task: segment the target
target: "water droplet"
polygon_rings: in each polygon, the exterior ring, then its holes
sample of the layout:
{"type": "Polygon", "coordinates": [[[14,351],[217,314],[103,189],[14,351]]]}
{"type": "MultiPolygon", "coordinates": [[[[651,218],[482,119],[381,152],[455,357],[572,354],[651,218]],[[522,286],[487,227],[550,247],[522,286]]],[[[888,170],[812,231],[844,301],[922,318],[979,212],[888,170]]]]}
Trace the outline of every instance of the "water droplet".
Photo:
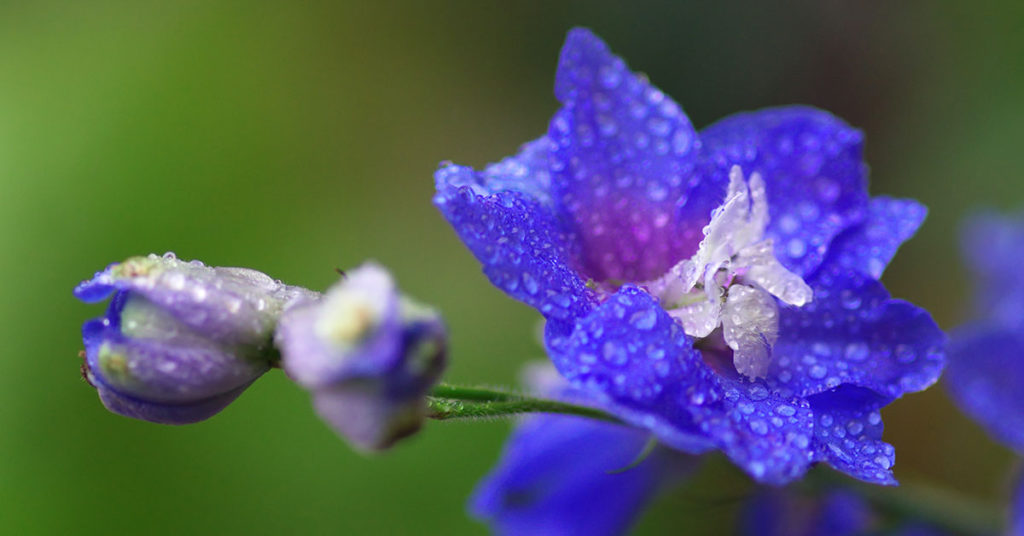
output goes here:
{"type": "Polygon", "coordinates": [[[775,412],[779,414],[787,417],[792,416],[796,414],[796,409],[791,406],[787,405],[780,405],[775,408],[775,412]]]}
{"type": "Polygon", "coordinates": [[[817,189],[819,198],[826,204],[831,204],[837,200],[841,192],[838,182],[830,178],[824,177],[820,177],[816,182],[817,189]]]}
{"type": "Polygon", "coordinates": [[[624,348],[613,342],[608,341],[602,347],[603,358],[608,362],[615,365],[623,365],[627,360],[627,355],[624,348]]]}
{"type": "Polygon", "coordinates": [[[823,379],[827,374],[827,370],[824,366],[820,365],[815,365],[810,368],[809,373],[810,376],[815,379],[823,379]]]}
{"type": "Polygon", "coordinates": [[[605,65],[600,68],[599,75],[602,86],[607,89],[613,89],[617,87],[621,81],[622,77],[620,71],[613,65],[605,65]]]}
{"type": "Polygon", "coordinates": [[[750,422],[750,429],[755,433],[759,435],[765,435],[768,431],[768,427],[767,423],[762,420],[755,420],[750,422]]]}
{"type": "Polygon", "coordinates": [[[908,364],[914,361],[916,357],[915,350],[910,345],[900,344],[895,348],[895,353],[897,360],[901,363],[908,364]]]}
{"type": "Polygon", "coordinates": [[[801,240],[797,238],[792,238],[787,244],[787,252],[789,256],[794,257],[801,257],[805,255],[806,251],[806,247],[805,243],[801,240]]]}
{"type": "Polygon", "coordinates": [[[860,421],[852,420],[847,423],[847,431],[852,435],[860,435],[864,428],[863,424],[860,421]]]}
{"type": "Polygon", "coordinates": [[[849,310],[853,310],[859,308],[862,302],[860,296],[855,292],[849,289],[844,289],[840,294],[840,299],[843,307],[849,310]]]}
{"type": "Polygon", "coordinates": [[[648,347],[647,353],[648,357],[653,360],[660,360],[664,358],[666,354],[665,350],[663,348],[655,346],[648,347]]]}
{"type": "Polygon", "coordinates": [[[869,346],[863,342],[859,341],[857,342],[851,343],[846,347],[845,354],[846,359],[859,362],[866,360],[870,354],[869,346]]]}
{"type": "Polygon", "coordinates": [[[689,151],[692,143],[692,137],[689,132],[683,129],[677,130],[672,139],[672,147],[674,152],[678,155],[683,155],[689,151]]]}
{"type": "Polygon", "coordinates": [[[524,287],[530,295],[536,294],[539,290],[539,286],[537,281],[528,273],[524,272],[521,277],[524,287]]]}

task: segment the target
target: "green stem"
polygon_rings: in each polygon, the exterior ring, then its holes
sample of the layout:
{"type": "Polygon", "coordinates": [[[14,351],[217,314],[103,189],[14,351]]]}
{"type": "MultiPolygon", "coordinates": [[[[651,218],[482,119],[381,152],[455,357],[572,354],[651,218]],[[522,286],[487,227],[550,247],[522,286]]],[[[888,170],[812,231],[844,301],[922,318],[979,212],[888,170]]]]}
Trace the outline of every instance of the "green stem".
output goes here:
{"type": "Polygon", "coordinates": [[[503,390],[477,387],[472,387],[460,386],[443,383],[434,387],[431,393],[433,397],[468,401],[487,402],[498,402],[514,400],[518,400],[525,397],[521,394],[503,390]]]}
{"type": "Polygon", "coordinates": [[[428,398],[428,417],[437,420],[444,420],[507,417],[525,413],[555,413],[580,416],[621,424],[621,420],[601,410],[595,408],[508,392],[481,388],[462,387],[449,385],[441,385],[432,390],[432,396],[428,398]]]}

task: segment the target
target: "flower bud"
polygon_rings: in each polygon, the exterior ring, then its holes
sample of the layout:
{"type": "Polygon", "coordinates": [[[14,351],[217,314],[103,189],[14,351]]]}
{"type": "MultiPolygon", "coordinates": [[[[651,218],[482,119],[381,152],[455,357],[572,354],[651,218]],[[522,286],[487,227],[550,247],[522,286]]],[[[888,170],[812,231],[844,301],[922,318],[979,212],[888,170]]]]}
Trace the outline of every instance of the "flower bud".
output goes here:
{"type": "Polygon", "coordinates": [[[98,390],[101,401],[109,410],[120,415],[165,424],[185,424],[204,420],[221,410],[269,368],[275,354],[271,337],[278,318],[289,303],[316,294],[301,288],[284,285],[253,269],[208,267],[197,261],[185,262],[168,255],[137,257],[112,265],[76,287],[74,295],[85,302],[98,302],[113,296],[105,316],[86,322],[82,329],[85,349],[84,377],[98,390]]]}
{"type": "Polygon", "coordinates": [[[344,438],[362,450],[379,450],[418,430],[425,416],[426,396],[432,386],[440,377],[446,362],[446,333],[438,313],[399,294],[389,274],[381,266],[366,264],[352,272],[322,297],[293,307],[282,316],[276,336],[285,372],[312,393],[314,406],[319,415],[344,438]]]}

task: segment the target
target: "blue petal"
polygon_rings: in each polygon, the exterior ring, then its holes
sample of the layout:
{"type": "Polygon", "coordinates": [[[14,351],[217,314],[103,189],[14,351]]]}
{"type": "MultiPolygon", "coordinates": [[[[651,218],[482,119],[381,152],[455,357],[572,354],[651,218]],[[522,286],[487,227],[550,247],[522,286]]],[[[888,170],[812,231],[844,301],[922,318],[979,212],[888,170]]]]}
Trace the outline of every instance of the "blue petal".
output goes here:
{"type": "Polygon", "coordinates": [[[808,398],[815,414],[814,437],[816,452],[815,460],[827,462],[838,470],[856,478],[872,483],[886,485],[896,485],[891,469],[895,462],[895,450],[891,445],[882,441],[883,424],[878,408],[882,406],[884,401],[871,391],[849,386],[843,386],[833,391],[808,398]]]}
{"type": "Polygon", "coordinates": [[[654,278],[696,250],[704,221],[679,220],[674,207],[694,181],[694,162],[699,143],[693,127],[678,105],[642,77],[632,73],[621,59],[611,54],[606,44],[587,29],[570,30],[562,50],[556,76],[555,94],[564,107],[553,117],[548,135],[554,143],[551,162],[555,200],[583,243],[583,269],[589,277],[601,281],[609,279],[639,281],[654,278]]]}
{"type": "Polygon", "coordinates": [[[691,408],[702,431],[709,435],[731,460],[746,471],[758,482],[776,485],[782,485],[800,477],[805,473],[811,461],[811,437],[813,425],[813,415],[806,401],[800,398],[788,397],[772,391],[762,382],[720,378],[725,390],[722,403],[695,405],[691,408]]]}
{"type": "Polygon", "coordinates": [[[809,282],[814,291],[813,301],[800,308],[780,308],[779,337],[773,349],[773,362],[769,380],[774,389],[805,396],[823,392],[843,384],[851,384],[871,389],[889,402],[905,393],[923,390],[937,381],[944,365],[946,338],[927,312],[905,301],[892,299],[882,285],[870,276],[835,266],[822,268],[809,282]]]}
{"type": "Polygon", "coordinates": [[[82,328],[86,346],[86,357],[91,380],[97,387],[101,385],[111,391],[138,401],[157,404],[186,405],[199,401],[215,398],[224,393],[231,392],[240,386],[247,386],[270,368],[269,363],[256,359],[247,358],[217,344],[197,339],[183,341],[127,338],[122,336],[116,326],[106,325],[99,321],[90,321],[82,328]]]}
{"type": "Polygon", "coordinates": [[[1024,455],[1024,399],[1021,395],[1024,385],[1024,337],[1017,332],[988,326],[969,326],[954,333],[950,345],[949,368],[945,378],[945,385],[961,409],[978,422],[994,437],[1024,455]]]}
{"type": "Polygon", "coordinates": [[[974,273],[976,280],[974,301],[976,315],[1008,327],[1024,328],[1024,278],[1020,274],[1020,268],[1024,263],[1024,214],[1013,216],[1003,216],[995,214],[981,214],[973,217],[965,226],[962,238],[962,248],[968,265],[974,273]]]}
{"type": "Polygon", "coordinates": [[[572,267],[578,255],[572,236],[561,225],[549,207],[543,186],[548,172],[537,160],[545,142],[543,138],[527,146],[516,160],[506,160],[480,173],[466,167],[446,164],[435,175],[437,192],[434,202],[467,246],[484,266],[484,271],[491,282],[512,296],[538,309],[548,318],[567,319],[586,312],[592,305],[594,299],[581,278],[572,267]]]}
{"type": "Polygon", "coordinates": [[[862,160],[862,133],[827,112],[807,107],[793,106],[737,114],[716,122],[701,132],[706,175],[689,202],[681,208],[685,218],[707,220],[709,211],[720,203],[725,193],[729,169],[734,165],[741,166],[745,176],[757,171],[765,180],[771,215],[767,236],[775,241],[775,255],[788,269],[800,275],[808,275],[821,263],[833,238],[841,232],[864,218],[867,205],[867,169],[862,160]]]}
{"type": "Polygon", "coordinates": [[[97,389],[102,403],[110,412],[123,416],[161,424],[176,425],[190,424],[206,420],[221,411],[241,394],[252,382],[247,383],[227,392],[212,397],[182,404],[158,403],[137,399],[113,390],[96,381],[94,377],[90,376],[90,380],[97,389]]]}
{"type": "Polygon", "coordinates": [[[713,372],[704,364],[698,351],[692,348],[692,341],[654,299],[641,289],[627,285],[587,316],[578,320],[570,335],[563,336],[548,325],[546,340],[550,356],[562,375],[576,386],[601,397],[600,403],[627,421],[650,430],[663,442],[686,452],[695,453],[706,451],[711,445],[696,426],[688,408],[690,399],[711,402],[721,399],[721,392],[713,372]]]}
{"type": "Polygon", "coordinates": [[[629,465],[643,449],[647,440],[646,434],[631,428],[574,417],[560,416],[536,416],[524,420],[517,428],[508,442],[498,466],[478,485],[470,504],[472,514],[490,525],[497,534],[516,536],[618,535],[626,532],[655,493],[659,485],[673,471],[665,471],[669,453],[656,451],[640,464],[623,472],[613,473],[629,465]]]}
{"type": "Polygon", "coordinates": [[[109,266],[104,270],[96,273],[92,279],[83,281],[73,289],[73,295],[80,300],[87,303],[96,303],[105,300],[115,291],[115,287],[112,283],[107,272],[116,263],[109,266]]]}
{"type": "Polygon", "coordinates": [[[847,268],[860,271],[876,279],[880,279],[886,267],[902,243],[912,237],[924,220],[928,209],[914,200],[877,197],[870,200],[865,221],[837,236],[829,248],[828,262],[847,268]]]}

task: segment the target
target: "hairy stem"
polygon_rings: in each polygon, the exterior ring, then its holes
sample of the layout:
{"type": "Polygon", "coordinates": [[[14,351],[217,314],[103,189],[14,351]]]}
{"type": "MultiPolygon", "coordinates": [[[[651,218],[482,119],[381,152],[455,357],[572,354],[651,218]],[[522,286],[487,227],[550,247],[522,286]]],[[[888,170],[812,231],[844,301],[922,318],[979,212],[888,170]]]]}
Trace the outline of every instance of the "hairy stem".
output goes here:
{"type": "Polygon", "coordinates": [[[434,388],[428,400],[428,417],[437,420],[442,420],[509,417],[525,413],[554,413],[579,416],[621,424],[621,420],[601,410],[589,407],[500,390],[472,387],[465,387],[443,384],[434,388]]]}

